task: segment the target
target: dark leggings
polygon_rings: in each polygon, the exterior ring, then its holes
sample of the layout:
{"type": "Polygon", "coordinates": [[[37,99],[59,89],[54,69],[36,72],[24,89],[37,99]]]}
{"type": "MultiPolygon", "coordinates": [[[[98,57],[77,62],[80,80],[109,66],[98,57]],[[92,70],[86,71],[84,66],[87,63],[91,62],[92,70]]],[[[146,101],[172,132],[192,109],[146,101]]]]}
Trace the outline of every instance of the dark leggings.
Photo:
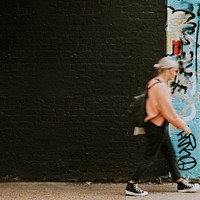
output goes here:
{"type": "Polygon", "coordinates": [[[182,177],[181,176],[181,175],[178,168],[175,152],[170,138],[169,135],[168,127],[168,123],[169,122],[165,121],[162,126],[157,126],[151,122],[147,122],[145,128],[146,132],[147,144],[146,149],[144,155],[139,164],[132,178],[133,181],[138,182],[140,178],[144,173],[154,162],[158,156],[160,151],[162,152],[169,165],[169,169],[173,180],[175,181],[182,177]]]}

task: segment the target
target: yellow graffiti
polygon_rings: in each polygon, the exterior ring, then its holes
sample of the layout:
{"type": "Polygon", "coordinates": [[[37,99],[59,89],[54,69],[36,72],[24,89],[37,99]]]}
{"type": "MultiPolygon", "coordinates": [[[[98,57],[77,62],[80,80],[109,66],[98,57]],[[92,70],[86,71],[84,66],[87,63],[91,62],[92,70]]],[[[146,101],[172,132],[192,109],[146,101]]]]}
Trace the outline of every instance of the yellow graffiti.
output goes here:
{"type": "Polygon", "coordinates": [[[168,54],[172,54],[173,49],[172,42],[174,40],[182,40],[180,39],[184,38],[182,30],[183,30],[186,25],[187,27],[187,23],[190,16],[190,14],[185,14],[185,13],[181,11],[173,12],[174,11],[170,8],[168,8],[167,11],[167,24],[166,33],[167,41],[166,50],[168,54]]]}

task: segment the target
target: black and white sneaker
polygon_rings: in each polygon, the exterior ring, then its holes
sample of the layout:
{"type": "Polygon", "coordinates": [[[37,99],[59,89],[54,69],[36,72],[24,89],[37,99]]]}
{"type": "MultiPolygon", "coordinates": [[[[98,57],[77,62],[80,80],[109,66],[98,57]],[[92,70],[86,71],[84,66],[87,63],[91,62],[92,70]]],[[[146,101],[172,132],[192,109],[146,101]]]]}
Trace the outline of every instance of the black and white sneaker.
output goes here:
{"type": "Polygon", "coordinates": [[[195,184],[188,183],[188,181],[186,180],[184,180],[181,182],[176,183],[178,184],[177,187],[178,192],[184,193],[188,193],[197,192],[200,190],[200,188],[199,184],[195,183],[195,184]]]}
{"type": "Polygon", "coordinates": [[[129,183],[128,183],[125,191],[126,195],[133,196],[144,196],[148,195],[148,192],[146,191],[144,191],[138,187],[138,185],[134,183],[135,184],[129,183]]]}

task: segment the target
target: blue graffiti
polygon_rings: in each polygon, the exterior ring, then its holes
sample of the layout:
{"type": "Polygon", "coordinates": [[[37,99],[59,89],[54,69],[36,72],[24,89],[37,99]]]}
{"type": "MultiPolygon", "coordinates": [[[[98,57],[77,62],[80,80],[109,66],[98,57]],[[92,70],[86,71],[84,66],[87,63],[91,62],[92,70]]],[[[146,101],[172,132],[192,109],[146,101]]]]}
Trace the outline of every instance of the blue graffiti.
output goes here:
{"type": "MultiPolygon", "coordinates": [[[[171,82],[171,87],[174,98],[173,99],[175,107],[178,112],[189,125],[193,128],[193,132],[197,132],[199,124],[199,118],[198,114],[199,110],[199,95],[200,97],[199,88],[200,88],[199,84],[200,70],[199,65],[200,57],[200,0],[166,0],[167,10],[168,15],[166,32],[167,34],[167,55],[175,58],[179,63],[179,72],[176,78],[172,84],[171,82]]],[[[197,138],[199,141],[199,134],[190,134],[187,138],[184,132],[178,132],[175,139],[173,142],[175,146],[178,160],[178,166],[180,170],[182,170],[181,174],[188,177],[193,178],[199,177],[199,151],[196,149],[199,149],[199,142],[197,142],[197,138]]]]}

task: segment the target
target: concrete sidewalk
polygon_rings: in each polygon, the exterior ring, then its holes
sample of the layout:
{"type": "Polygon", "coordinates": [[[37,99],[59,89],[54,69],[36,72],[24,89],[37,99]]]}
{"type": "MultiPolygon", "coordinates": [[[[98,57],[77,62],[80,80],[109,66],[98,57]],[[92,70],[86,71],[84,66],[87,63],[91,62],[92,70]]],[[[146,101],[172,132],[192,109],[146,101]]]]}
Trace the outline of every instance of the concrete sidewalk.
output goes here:
{"type": "Polygon", "coordinates": [[[151,200],[189,200],[200,200],[200,193],[180,193],[176,192],[176,184],[172,183],[154,184],[140,184],[141,187],[149,192],[149,195],[145,197],[132,197],[124,195],[124,191],[126,184],[119,183],[115,184],[106,184],[84,183],[66,183],[44,182],[11,182],[6,183],[0,183],[0,200],[65,200],[126,200],[140,199],[151,200]]]}

